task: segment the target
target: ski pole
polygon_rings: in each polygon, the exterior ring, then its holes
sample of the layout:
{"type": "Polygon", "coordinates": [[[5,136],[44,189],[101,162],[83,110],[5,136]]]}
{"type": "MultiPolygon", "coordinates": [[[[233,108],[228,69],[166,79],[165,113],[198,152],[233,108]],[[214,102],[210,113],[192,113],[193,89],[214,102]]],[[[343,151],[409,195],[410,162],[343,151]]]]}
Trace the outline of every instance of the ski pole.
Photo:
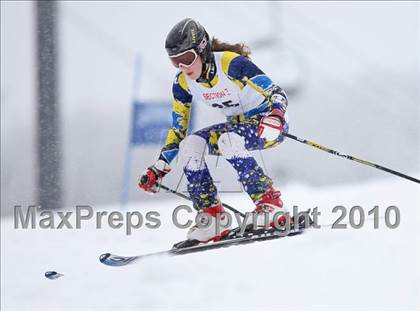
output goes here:
{"type": "MultiPolygon", "coordinates": [[[[344,154],[326,147],[310,141],[305,139],[300,138],[291,134],[286,133],[282,133],[283,136],[287,137],[302,143],[319,149],[338,156],[373,167],[381,170],[395,175],[409,180],[420,184],[420,180],[415,178],[396,171],[374,163],[360,159],[350,155],[344,154]]],[[[271,96],[271,94],[260,87],[252,83],[247,84],[255,89],[269,99],[271,96]]]]}
{"type": "Polygon", "coordinates": [[[353,156],[341,153],[332,149],[326,147],[305,139],[303,139],[288,133],[282,133],[282,135],[291,139],[295,140],[299,142],[313,147],[329,153],[335,155],[369,166],[395,175],[409,180],[420,184],[420,180],[415,178],[396,171],[380,165],[364,160],[357,158],[353,156]]]}
{"type": "MultiPolygon", "coordinates": [[[[184,194],[170,188],[162,184],[159,184],[158,182],[157,186],[169,192],[187,200],[190,200],[191,202],[191,198],[185,195],[184,194]]],[[[244,218],[245,218],[245,215],[241,212],[239,211],[227,204],[222,202],[221,204],[226,208],[231,211],[240,215],[244,218]]]]}

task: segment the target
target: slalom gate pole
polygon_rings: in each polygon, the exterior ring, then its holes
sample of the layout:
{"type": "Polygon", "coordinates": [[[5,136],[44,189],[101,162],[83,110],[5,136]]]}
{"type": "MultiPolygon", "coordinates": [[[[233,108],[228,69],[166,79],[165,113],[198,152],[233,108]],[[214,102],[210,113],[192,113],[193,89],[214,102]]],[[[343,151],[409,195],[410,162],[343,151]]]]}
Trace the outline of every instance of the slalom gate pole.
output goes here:
{"type": "Polygon", "coordinates": [[[350,160],[381,170],[395,175],[409,180],[420,184],[420,180],[415,178],[396,171],[374,163],[364,160],[355,157],[350,155],[344,154],[324,146],[318,144],[308,140],[300,138],[291,134],[287,133],[282,133],[282,136],[284,136],[299,142],[313,147],[329,153],[350,160]]]}
{"type": "MultiPolygon", "coordinates": [[[[187,200],[189,200],[191,201],[190,197],[187,196],[162,184],[158,184],[158,187],[178,196],[187,200]]],[[[245,214],[237,210],[231,206],[222,202],[221,204],[227,209],[233,212],[238,214],[244,218],[245,218],[245,214]]]]}

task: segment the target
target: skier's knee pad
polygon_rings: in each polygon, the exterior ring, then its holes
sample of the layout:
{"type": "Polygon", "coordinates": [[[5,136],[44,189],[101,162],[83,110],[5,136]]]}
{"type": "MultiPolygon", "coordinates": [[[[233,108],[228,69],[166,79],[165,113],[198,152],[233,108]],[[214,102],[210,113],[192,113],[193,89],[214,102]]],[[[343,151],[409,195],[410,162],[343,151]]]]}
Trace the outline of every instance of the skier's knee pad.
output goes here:
{"type": "Polygon", "coordinates": [[[205,168],[204,156],[208,153],[208,147],[206,141],[202,137],[193,134],[188,136],[182,140],[179,146],[180,150],[179,152],[179,156],[181,163],[185,168],[193,170],[199,170],[205,168]]]}
{"type": "Polygon", "coordinates": [[[232,132],[228,132],[221,135],[218,140],[218,144],[219,150],[224,157],[228,159],[235,157],[249,157],[250,155],[245,146],[245,138],[236,133],[232,132]]]}

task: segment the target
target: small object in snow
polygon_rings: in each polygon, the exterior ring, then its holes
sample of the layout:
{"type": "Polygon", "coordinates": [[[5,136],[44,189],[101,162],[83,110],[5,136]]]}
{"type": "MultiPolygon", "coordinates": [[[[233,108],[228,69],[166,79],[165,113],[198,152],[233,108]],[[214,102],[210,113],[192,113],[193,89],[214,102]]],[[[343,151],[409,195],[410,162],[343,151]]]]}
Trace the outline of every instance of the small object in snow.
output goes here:
{"type": "Polygon", "coordinates": [[[51,280],[53,280],[58,278],[64,275],[62,274],[61,274],[55,271],[48,271],[46,272],[45,273],[45,277],[51,280]]]}

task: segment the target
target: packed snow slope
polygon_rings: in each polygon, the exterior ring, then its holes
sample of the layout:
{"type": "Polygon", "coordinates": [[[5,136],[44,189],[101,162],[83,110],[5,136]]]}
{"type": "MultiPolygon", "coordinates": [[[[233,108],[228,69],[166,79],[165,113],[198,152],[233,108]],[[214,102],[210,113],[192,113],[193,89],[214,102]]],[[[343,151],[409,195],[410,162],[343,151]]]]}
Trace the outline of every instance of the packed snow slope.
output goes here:
{"type": "MultiPolygon", "coordinates": [[[[13,218],[2,219],[1,272],[1,309],[49,310],[74,309],[151,310],[155,309],[204,310],[419,310],[419,216],[420,198],[418,185],[398,178],[390,177],[380,181],[314,189],[295,184],[282,189],[284,201],[288,206],[297,205],[302,209],[318,206],[320,212],[319,225],[329,225],[339,216],[332,213],[333,206],[342,205],[348,209],[354,205],[360,205],[366,213],[377,204],[380,212],[379,229],[373,229],[374,223],[370,215],[361,229],[332,229],[328,226],[310,230],[299,236],[182,256],[152,258],[130,266],[116,268],[102,265],[97,258],[103,252],[132,255],[164,250],[184,237],[186,232],[172,225],[171,216],[173,208],[186,202],[171,195],[160,193],[168,199],[157,203],[140,203],[122,211],[137,210],[144,214],[148,211],[158,211],[163,225],[158,229],[150,229],[143,226],[128,237],[123,229],[111,229],[103,224],[103,229],[94,230],[94,222],[85,223],[80,230],[55,230],[41,229],[31,230],[13,229],[13,218]],[[391,205],[398,206],[401,216],[400,226],[395,229],[386,228],[384,217],[385,209],[391,205]],[[65,275],[57,280],[48,280],[43,276],[46,270],[55,270],[65,275]]],[[[223,200],[243,211],[252,210],[252,204],[244,194],[222,195],[223,200]]],[[[110,207],[95,207],[101,211],[112,211],[110,207]]],[[[184,213],[180,220],[193,218],[184,213]]],[[[349,223],[348,214],[343,222],[349,223]]]]}

